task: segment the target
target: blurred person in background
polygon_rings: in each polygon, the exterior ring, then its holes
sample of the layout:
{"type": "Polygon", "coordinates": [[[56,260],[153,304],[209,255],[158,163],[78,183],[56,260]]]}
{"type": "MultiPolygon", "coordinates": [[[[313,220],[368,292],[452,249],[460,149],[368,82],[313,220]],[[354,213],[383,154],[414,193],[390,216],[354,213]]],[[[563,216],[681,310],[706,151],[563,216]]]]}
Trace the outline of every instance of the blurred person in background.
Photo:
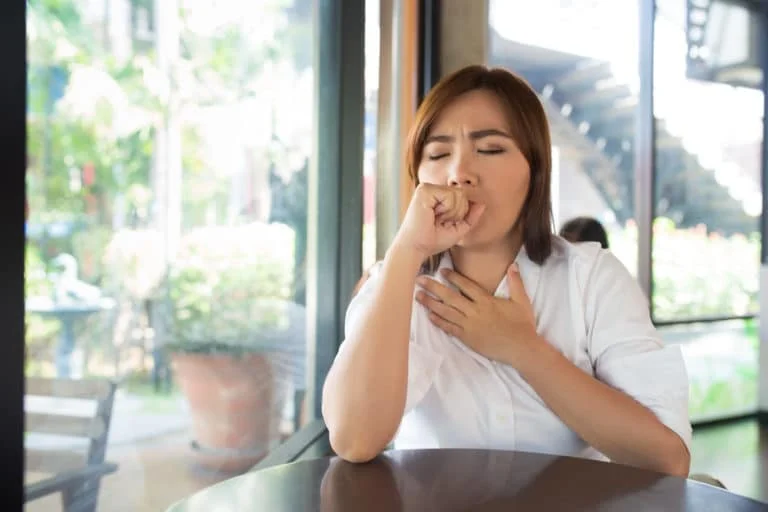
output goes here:
{"type": "Polygon", "coordinates": [[[596,219],[589,217],[577,217],[568,221],[561,227],[560,236],[571,242],[598,242],[604,250],[609,248],[607,233],[602,224],[596,219]]]}

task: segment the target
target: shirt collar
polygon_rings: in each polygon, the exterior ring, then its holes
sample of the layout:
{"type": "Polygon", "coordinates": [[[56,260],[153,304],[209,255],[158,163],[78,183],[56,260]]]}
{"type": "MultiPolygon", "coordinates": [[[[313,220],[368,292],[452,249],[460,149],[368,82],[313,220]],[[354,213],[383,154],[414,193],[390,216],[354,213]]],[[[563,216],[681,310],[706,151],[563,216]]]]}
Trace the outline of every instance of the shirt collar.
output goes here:
{"type": "MultiPolygon", "coordinates": [[[[532,303],[539,284],[541,266],[537,264],[529,259],[524,245],[519,251],[515,261],[518,265],[526,293],[532,303]]],[[[440,274],[439,270],[445,268],[453,270],[454,266],[449,252],[446,250],[439,263],[438,268],[434,276],[441,283],[454,288],[456,288],[450,283],[440,274]]],[[[509,290],[507,280],[505,275],[500,281],[494,293],[494,297],[509,299],[509,290]]]]}

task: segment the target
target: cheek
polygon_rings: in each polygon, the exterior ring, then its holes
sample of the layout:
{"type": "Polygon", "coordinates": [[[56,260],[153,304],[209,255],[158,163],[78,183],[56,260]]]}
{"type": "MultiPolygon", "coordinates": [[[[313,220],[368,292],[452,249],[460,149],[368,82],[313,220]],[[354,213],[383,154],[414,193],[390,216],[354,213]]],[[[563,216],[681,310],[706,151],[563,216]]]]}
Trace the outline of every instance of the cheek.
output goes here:
{"type": "Polygon", "coordinates": [[[438,166],[426,164],[423,164],[419,167],[417,175],[419,183],[434,184],[440,184],[440,174],[436,168],[438,166]]]}
{"type": "Polygon", "coordinates": [[[530,177],[528,173],[524,173],[520,178],[517,183],[517,191],[521,196],[523,200],[526,198],[528,191],[530,187],[530,177]]]}
{"type": "Polygon", "coordinates": [[[498,204],[508,206],[517,205],[525,201],[530,184],[530,174],[527,165],[513,164],[508,164],[497,170],[488,174],[494,178],[488,180],[487,185],[489,190],[498,204]]]}
{"type": "Polygon", "coordinates": [[[520,201],[524,201],[528,193],[530,185],[531,175],[529,165],[522,157],[522,161],[518,161],[516,165],[513,167],[513,171],[509,176],[511,188],[517,198],[519,196],[520,201]]]}

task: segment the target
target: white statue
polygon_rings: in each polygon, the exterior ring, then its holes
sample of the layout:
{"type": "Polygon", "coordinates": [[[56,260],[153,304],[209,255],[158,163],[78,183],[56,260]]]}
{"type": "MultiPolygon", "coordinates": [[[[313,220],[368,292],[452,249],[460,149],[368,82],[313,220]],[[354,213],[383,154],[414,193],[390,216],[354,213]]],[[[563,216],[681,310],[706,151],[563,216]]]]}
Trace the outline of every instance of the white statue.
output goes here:
{"type": "Polygon", "coordinates": [[[95,302],[99,301],[102,295],[100,289],[78,279],[78,265],[75,257],[70,254],[62,253],[51,261],[55,267],[52,280],[54,287],[54,301],[58,303],[75,302],[95,302]]]}

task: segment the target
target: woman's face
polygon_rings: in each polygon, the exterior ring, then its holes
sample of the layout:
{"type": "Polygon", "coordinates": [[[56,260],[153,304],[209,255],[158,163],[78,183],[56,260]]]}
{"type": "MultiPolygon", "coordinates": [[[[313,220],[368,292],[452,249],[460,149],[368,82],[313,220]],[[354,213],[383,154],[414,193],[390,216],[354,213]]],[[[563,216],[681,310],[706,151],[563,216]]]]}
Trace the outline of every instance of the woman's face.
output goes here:
{"type": "Polygon", "coordinates": [[[460,245],[469,248],[495,244],[504,241],[517,221],[528,192],[530,180],[530,166],[513,139],[500,102],[492,92],[477,90],[461,96],[440,113],[427,137],[418,171],[419,182],[463,188],[470,201],[485,204],[485,210],[480,221],[460,245]]]}

